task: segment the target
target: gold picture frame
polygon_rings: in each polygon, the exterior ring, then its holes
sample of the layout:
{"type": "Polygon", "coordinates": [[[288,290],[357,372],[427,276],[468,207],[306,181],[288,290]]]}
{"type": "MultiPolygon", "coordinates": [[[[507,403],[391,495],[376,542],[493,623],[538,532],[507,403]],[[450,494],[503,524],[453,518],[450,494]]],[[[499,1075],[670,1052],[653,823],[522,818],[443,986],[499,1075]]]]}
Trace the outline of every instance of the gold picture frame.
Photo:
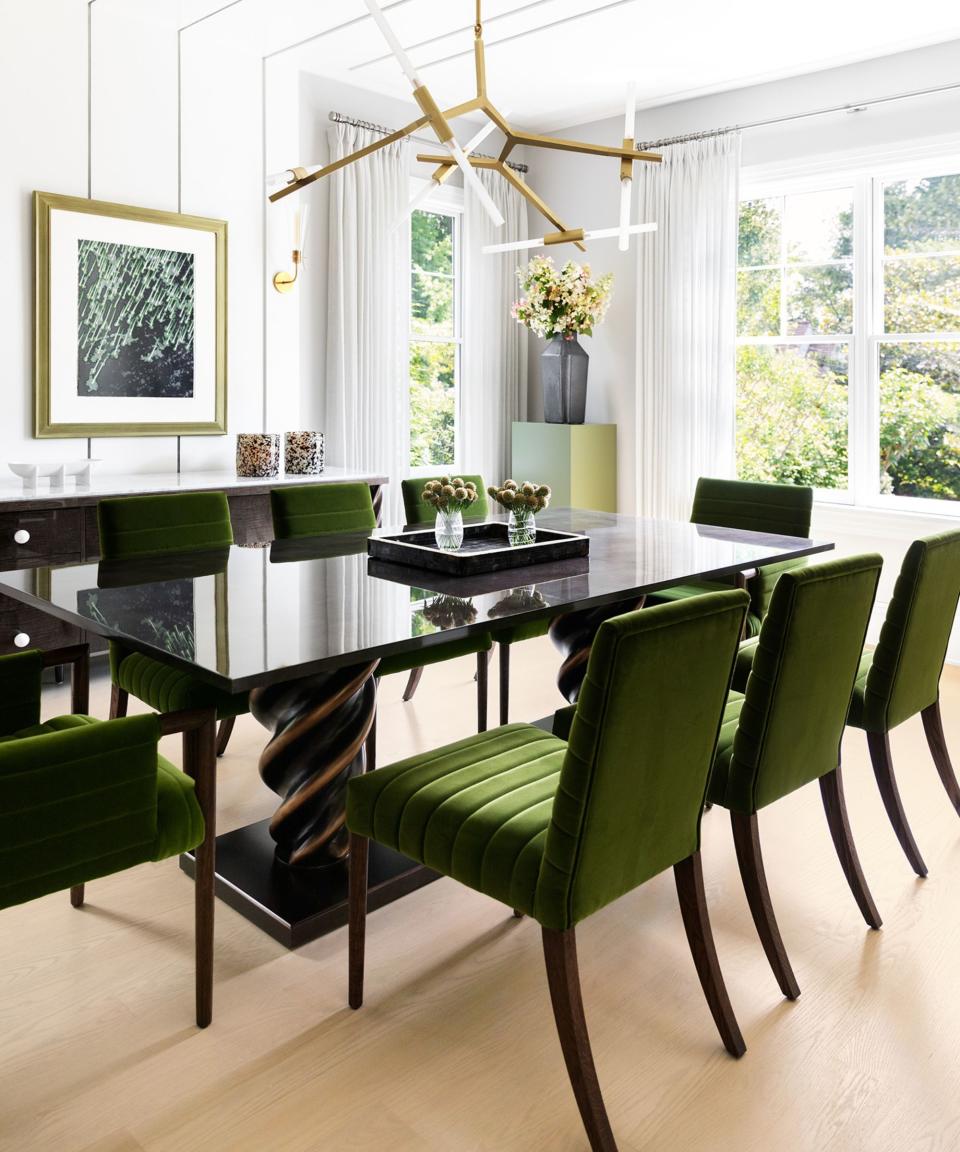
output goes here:
{"type": "MultiPolygon", "coordinates": [[[[43,192],[33,192],[35,234],[35,357],[34,357],[35,438],[227,435],[227,221],[43,192]],[[113,354],[99,357],[96,374],[88,367],[80,334],[90,328],[86,291],[99,291],[100,273],[84,278],[85,257],[117,276],[114,257],[155,251],[162,292],[177,293],[176,372],[164,373],[163,365],[154,365],[162,341],[147,333],[143,310],[155,302],[143,295],[135,333],[129,313],[125,317],[114,302],[97,317],[97,335],[104,344],[103,330],[115,323],[113,354]],[[137,341],[155,340],[149,356],[128,356],[133,335],[137,341]],[[115,391],[98,391],[105,369],[115,391]],[[119,324],[126,323],[126,342],[117,344],[119,324]],[[213,236],[213,249],[202,233],[213,236]]],[[[169,332],[173,304],[163,313],[169,332]]],[[[138,288],[144,281],[134,275],[128,281],[138,288]]],[[[149,333],[157,332],[152,318],[149,333]]]]}

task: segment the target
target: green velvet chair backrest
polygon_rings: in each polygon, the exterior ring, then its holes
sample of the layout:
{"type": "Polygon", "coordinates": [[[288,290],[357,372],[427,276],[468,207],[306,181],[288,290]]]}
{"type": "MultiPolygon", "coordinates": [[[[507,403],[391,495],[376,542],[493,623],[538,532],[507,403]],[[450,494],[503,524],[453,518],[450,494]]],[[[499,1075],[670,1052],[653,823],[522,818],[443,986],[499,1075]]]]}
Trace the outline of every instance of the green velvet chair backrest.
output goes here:
{"type": "Polygon", "coordinates": [[[40,717],[43,661],[41,653],[35,649],[0,657],[0,738],[6,737],[20,730],[38,724],[40,717]]]}
{"type": "MultiPolygon", "coordinates": [[[[813,501],[813,488],[805,486],[701,477],[697,483],[691,517],[693,523],[804,538],[809,538],[813,501]]],[[[758,567],[756,576],[747,581],[752,603],[751,612],[761,620],[766,615],[777,579],[782,572],[805,567],[806,559],[797,559],[758,567]]]]}
{"type": "Polygon", "coordinates": [[[760,633],[734,741],[724,804],[728,807],[750,814],[837,768],[841,741],[882,564],[880,555],[868,554],[829,561],[780,575],[760,633]]]}
{"type": "Polygon", "coordinates": [[[535,917],[548,928],[566,929],[698,849],[699,823],[736,651],[749,600],[745,591],[734,590],[693,597],[616,617],[603,623],[595,639],[577,705],[547,833],[535,901],[535,917]]]}
{"type": "Polygon", "coordinates": [[[119,560],[181,552],[204,551],[227,547],[234,542],[227,496],[221,492],[194,492],[107,499],[97,505],[101,558],[105,560],[119,560]]]}
{"type": "Polygon", "coordinates": [[[955,530],[914,541],[908,550],[899,573],[867,678],[864,693],[863,723],[867,730],[881,732],[889,730],[936,702],[939,692],[939,683],[960,596],[960,531],[955,530]]]}
{"type": "Polygon", "coordinates": [[[371,530],[378,526],[369,485],[358,482],[345,482],[308,485],[271,490],[271,506],[275,540],[285,540],[371,530]]]}
{"type": "MultiPolygon", "coordinates": [[[[422,493],[426,484],[432,480],[441,480],[441,475],[406,479],[401,482],[401,490],[405,514],[405,523],[409,525],[433,524],[436,518],[436,509],[422,499],[422,493]]],[[[479,475],[460,473],[456,473],[457,477],[475,484],[478,494],[478,499],[461,513],[464,520],[485,520],[488,515],[488,499],[483,477],[479,475]]]]}
{"type": "Polygon", "coordinates": [[[153,859],[157,840],[157,749],[160,732],[158,719],[153,713],[0,742],[0,908],[20,903],[153,859]]]}

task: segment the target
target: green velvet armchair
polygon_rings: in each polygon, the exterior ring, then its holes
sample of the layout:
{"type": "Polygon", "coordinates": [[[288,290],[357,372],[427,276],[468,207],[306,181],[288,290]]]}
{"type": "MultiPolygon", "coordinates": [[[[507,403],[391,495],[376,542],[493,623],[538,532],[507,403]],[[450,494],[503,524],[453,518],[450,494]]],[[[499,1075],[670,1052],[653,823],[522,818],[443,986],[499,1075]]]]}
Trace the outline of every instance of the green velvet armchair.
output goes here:
{"type": "Polygon", "coordinates": [[[708,1004],[728,1052],[739,1057],[746,1049],[723,983],[708,919],[699,851],[701,813],[737,645],[749,601],[745,591],[731,590],[612,618],[598,630],[567,743],[531,725],[511,724],[352,779],[347,791],[347,824],[350,831],[350,1006],[362,1006],[369,839],[373,839],[487,895],[540,924],[549,986],[562,1050],[585,1127],[594,1152],[616,1152],[590,1049],[578,975],[575,928],[582,920],[672,866],[689,945],[708,1004]]]}
{"type": "MultiPolygon", "coordinates": [[[[224,564],[233,538],[228,502],[225,493],[193,492],[101,500],[97,507],[102,570],[115,578],[122,574],[124,562],[138,562],[145,583],[150,581],[149,568],[177,558],[206,552],[224,564]]],[[[112,685],[110,718],[125,717],[130,694],[161,713],[198,708],[215,708],[220,724],[217,741],[217,756],[225,753],[236,717],[249,711],[248,693],[229,694],[176,667],[142,653],[125,649],[119,642],[111,641],[109,648],[112,685]]]]}
{"type": "MultiPolygon", "coordinates": [[[[271,504],[275,540],[280,541],[304,541],[368,533],[378,525],[368,484],[348,483],[327,483],[271,490],[271,504]]],[[[402,699],[410,701],[425,665],[474,654],[477,658],[478,732],[487,728],[488,655],[493,641],[484,633],[467,635],[451,643],[420,650],[414,655],[398,655],[382,659],[377,670],[377,677],[406,672],[410,676],[402,699]]],[[[368,763],[375,760],[376,729],[374,724],[367,741],[368,763]]]]}
{"type": "Polygon", "coordinates": [[[761,854],[758,811],[813,781],[818,781],[832,839],[851,891],[868,925],[877,930],[882,923],[862,872],[847,817],[840,768],[840,744],[882,564],[878,554],[839,559],[780,574],[757,640],[740,650],[734,679],[745,691],[730,691],[709,791],[709,802],[729,809],[741,878],[761,942],[784,996],[793,1000],[801,993],[776,923],[761,854]],[[753,654],[748,667],[745,654],[753,654]]]}
{"type": "Polygon", "coordinates": [[[943,784],[956,811],[960,814],[960,791],[945,741],[939,702],[939,683],[960,597],[960,531],[951,531],[912,542],[904,559],[875,651],[864,653],[860,665],[847,724],[865,730],[873,767],[888,816],[907,858],[917,874],[924,877],[928,872],[905,816],[893,768],[889,731],[917,715],[921,716],[930,751],[943,784]]]}
{"type": "Polygon", "coordinates": [[[197,941],[196,1010],[199,1027],[210,1023],[212,1009],[215,794],[214,757],[187,756],[195,781],[157,754],[160,735],[184,730],[188,750],[202,747],[203,728],[212,739],[213,711],[159,717],[153,713],[101,722],[84,714],[87,707],[86,647],[47,653],[28,651],[0,658],[0,866],[0,909],[70,888],[72,905],[82,907],[85,883],[149,861],[158,861],[196,848],[197,856],[196,915],[197,941]],[[44,666],[75,662],[73,704],[76,713],[40,722],[41,673],[44,666]]]}
{"type": "MultiPolygon", "coordinates": [[[[701,477],[697,483],[690,520],[696,524],[805,538],[809,536],[814,490],[807,486],[753,482],[701,477]]],[[[768,609],[774,586],[781,573],[805,567],[806,559],[796,559],[760,566],[744,580],[751,597],[751,606],[745,630],[746,637],[756,636],[768,609]]],[[[676,600],[729,586],[719,582],[696,581],[659,591],[647,599],[648,605],[676,600]]]]}
{"type": "MultiPolygon", "coordinates": [[[[493,630],[491,634],[497,645],[499,673],[499,724],[504,725],[509,722],[510,669],[510,648],[512,644],[546,635],[549,629],[549,620],[536,620],[531,622],[509,625],[493,630]]],[[[402,480],[401,486],[407,525],[415,526],[433,524],[437,511],[421,497],[425,484],[435,477],[402,480]]],[[[465,521],[487,520],[489,507],[483,476],[466,474],[461,477],[475,484],[479,495],[477,500],[462,513],[465,521]]],[[[415,683],[409,689],[411,697],[416,687],[415,683]]]]}

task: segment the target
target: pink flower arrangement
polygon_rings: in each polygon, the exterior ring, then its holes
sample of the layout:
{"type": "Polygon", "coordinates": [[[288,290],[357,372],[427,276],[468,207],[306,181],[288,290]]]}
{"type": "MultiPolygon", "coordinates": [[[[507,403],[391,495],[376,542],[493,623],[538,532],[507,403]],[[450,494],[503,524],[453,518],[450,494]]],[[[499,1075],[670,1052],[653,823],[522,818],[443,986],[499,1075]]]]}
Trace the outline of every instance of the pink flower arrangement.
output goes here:
{"type": "Polygon", "coordinates": [[[612,273],[593,280],[590,266],[569,261],[557,271],[550,256],[537,256],[532,259],[525,269],[518,269],[517,273],[523,295],[511,308],[511,316],[544,339],[560,335],[570,340],[580,333],[592,335],[594,327],[603,320],[612,296],[612,273]]]}

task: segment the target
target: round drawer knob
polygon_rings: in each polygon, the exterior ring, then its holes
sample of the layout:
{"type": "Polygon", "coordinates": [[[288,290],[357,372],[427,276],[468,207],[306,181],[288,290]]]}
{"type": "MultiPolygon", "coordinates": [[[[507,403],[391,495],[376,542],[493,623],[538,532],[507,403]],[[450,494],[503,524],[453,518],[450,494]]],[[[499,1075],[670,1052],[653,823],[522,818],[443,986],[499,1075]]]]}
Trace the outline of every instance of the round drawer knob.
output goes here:
{"type": "Polygon", "coordinates": [[[14,641],[14,645],[18,648],[25,648],[29,646],[30,642],[30,638],[29,634],[22,632],[15,634],[14,641]]]}
{"type": "Polygon", "coordinates": [[[19,529],[14,534],[14,541],[18,544],[25,544],[29,542],[31,538],[30,532],[25,529],[19,529]]]}

